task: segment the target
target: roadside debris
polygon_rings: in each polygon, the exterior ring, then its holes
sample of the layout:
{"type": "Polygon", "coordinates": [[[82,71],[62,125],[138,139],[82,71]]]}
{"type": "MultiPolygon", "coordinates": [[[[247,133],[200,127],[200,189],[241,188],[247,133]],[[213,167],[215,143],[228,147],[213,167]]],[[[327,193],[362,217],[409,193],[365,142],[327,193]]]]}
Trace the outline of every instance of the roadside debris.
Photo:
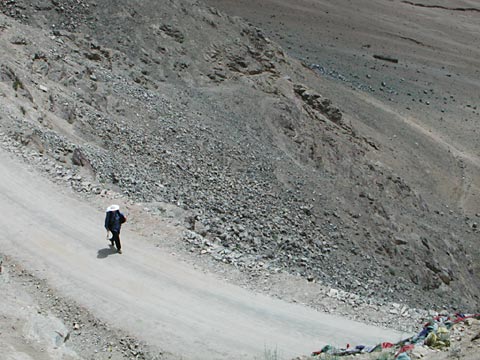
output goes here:
{"type": "MultiPolygon", "coordinates": [[[[383,359],[410,360],[412,355],[415,358],[423,357],[423,350],[417,351],[416,347],[431,350],[446,350],[451,346],[452,338],[459,342],[463,338],[459,335],[465,332],[464,326],[470,326],[475,325],[480,327],[480,314],[465,314],[457,313],[453,315],[439,315],[432,318],[425,323],[422,329],[418,334],[395,343],[383,342],[374,346],[358,345],[353,347],[348,343],[345,348],[336,348],[331,345],[326,345],[320,350],[313,352],[312,356],[316,357],[324,354],[336,356],[345,356],[380,352],[384,354],[383,359]]],[[[475,341],[476,335],[470,340],[475,341]]]]}

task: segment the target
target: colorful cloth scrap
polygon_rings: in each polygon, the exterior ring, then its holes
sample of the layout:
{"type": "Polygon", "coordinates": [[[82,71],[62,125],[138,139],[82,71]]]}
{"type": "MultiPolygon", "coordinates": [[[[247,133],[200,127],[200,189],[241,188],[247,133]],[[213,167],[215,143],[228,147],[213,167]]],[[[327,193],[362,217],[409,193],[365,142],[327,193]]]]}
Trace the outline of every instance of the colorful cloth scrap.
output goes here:
{"type": "Polygon", "coordinates": [[[418,334],[406,339],[400,341],[394,344],[389,342],[384,342],[375,346],[358,345],[352,349],[348,343],[345,349],[339,349],[329,345],[324,346],[321,350],[312,353],[313,357],[322,354],[328,354],[338,356],[342,356],[363,353],[369,353],[386,349],[396,350],[395,357],[396,360],[411,360],[407,352],[413,350],[416,345],[424,345],[438,349],[444,348],[450,346],[450,329],[456,324],[470,318],[474,318],[480,320],[480,314],[467,314],[457,313],[453,315],[437,315],[424,324],[423,328],[418,334]]]}

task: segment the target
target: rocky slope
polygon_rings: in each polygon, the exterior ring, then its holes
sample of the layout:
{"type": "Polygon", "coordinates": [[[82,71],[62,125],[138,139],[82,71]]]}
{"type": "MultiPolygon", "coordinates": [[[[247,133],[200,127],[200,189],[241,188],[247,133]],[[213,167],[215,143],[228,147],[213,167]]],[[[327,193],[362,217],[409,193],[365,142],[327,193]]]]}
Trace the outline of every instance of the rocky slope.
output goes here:
{"type": "Polygon", "coordinates": [[[469,310],[478,307],[479,263],[477,219],[442,206],[442,202],[426,198],[387,163],[378,161],[379,145],[356,130],[355,118],[340,111],[335,103],[321,95],[318,75],[288,56],[259,29],[192,0],[171,0],[159,6],[157,1],[14,1],[2,1],[0,23],[1,62],[0,75],[1,129],[6,143],[32,148],[31,157],[60,179],[82,192],[98,193],[109,187],[154,207],[158,201],[170,202],[188,211],[185,246],[249,272],[286,272],[366,296],[390,299],[421,307],[440,306],[469,310]]]}
{"type": "Polygon", "coordinates": [[[233,14],[242,16],[264,29],[268,36],[281,44],[289,54],[301,60],[320,75],[321,82],[316,82],[326,96],[335,99],[346,115],[351,117],[359,133],[371,138],[381,150],[377,155],[379,160],[394,169],[429,202],[439,202],[471,216],[480,211],[478,205],[480,169],[478,133],[479,109],[479,90],[478,73],[480,53],[478,49],[478,14],[475,1],[457,1],[458,10],[448,9],[449,1],[429,0],[413,3],[406,1],[362,0],[356,1],[340,0],[336,2],[301,0],[293,3],[281,0],[267,0],[257,7],[255,1],[208,0],[207,2],[233,14]]]}

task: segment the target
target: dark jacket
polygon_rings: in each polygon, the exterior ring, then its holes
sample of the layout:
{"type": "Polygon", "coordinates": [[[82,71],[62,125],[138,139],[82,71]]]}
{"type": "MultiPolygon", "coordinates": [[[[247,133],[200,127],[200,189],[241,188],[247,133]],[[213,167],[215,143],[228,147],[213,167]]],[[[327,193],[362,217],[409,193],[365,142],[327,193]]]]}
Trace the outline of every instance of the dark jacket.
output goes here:
{"type": "Polygon", "coordinates": [[[105,222],[105,228],[110,231],[115,232],[120,232],[121,224],[126,221],[125,220],[125,216],[118,210],[114,211],[110,211],[106,213],[105,222]]]}

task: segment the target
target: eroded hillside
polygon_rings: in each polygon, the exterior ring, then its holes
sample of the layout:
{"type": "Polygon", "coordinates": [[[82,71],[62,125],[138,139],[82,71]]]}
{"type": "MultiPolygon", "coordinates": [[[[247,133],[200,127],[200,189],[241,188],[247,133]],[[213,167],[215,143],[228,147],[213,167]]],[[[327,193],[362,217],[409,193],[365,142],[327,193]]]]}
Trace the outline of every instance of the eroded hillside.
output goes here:
{"type": "Polygon", "coordinates": [[[1,2],[0,41],[2,50],[0,76],[1,130],[8,139],[32,149],[31,159],[41,164],[52,158],[58,165],[47,170],[82,192],[97,193],[110,186],[137,200],[155,205],[159,201],[170,202],[190,212],[184,245],[252,273],[284,271],[360,294],[409,303],[420,307],[443,306],[468,310],[478,307],[479,261],[477,221],[456,210],[445,210],[439,201],[428,199],[389,164],[379,161],[379,144],[357,132],[355,118],[340,111],[342,104],[321,95],[318,74],[289,57],[259,29],[195,1],[173,0],[160,5],[155,1],[15,1],[1,2]]]}

